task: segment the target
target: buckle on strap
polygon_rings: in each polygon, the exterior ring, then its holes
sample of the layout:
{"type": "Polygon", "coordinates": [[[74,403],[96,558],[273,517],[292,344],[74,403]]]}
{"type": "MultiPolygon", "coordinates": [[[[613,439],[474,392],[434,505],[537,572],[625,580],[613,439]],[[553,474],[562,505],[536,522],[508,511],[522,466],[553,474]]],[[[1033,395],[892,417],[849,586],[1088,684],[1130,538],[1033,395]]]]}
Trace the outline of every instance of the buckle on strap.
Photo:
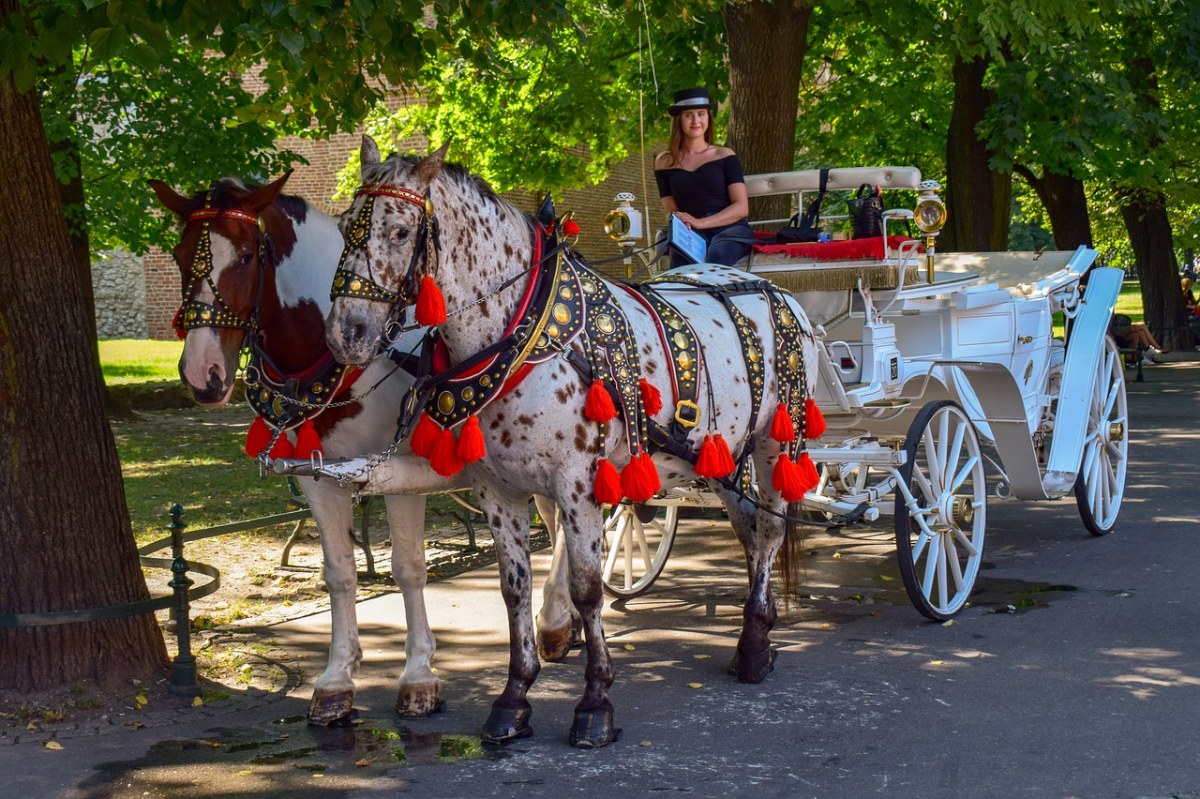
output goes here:
{"type": "Polygon", "coordinates": [[[683,399],[677,403],[674,416],[674,420],[682,427],[686,429],[691,429],[697,426],[700,416],[700,408],[693,400],[683,399]]]}

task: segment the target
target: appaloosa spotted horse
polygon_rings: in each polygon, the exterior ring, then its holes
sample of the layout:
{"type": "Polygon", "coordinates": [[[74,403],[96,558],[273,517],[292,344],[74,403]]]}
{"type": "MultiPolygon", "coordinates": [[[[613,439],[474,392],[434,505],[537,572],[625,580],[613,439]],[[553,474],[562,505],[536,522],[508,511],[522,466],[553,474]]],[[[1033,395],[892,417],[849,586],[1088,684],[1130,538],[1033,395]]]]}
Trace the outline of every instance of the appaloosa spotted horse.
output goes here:
{"type": "MultiPolygon", "coordinates": [[[[186,339],[178,370],[200,405],[222,405],[230,400],[242,350],[248,350],[247,396],[258,415],[247,441],[247,454],[256,455],[270,444],[272,457],[308,457],[315,446],[329,459],[383,451],[391,444],[396,430],[396,408],[412,385],[412,375],[383,356],[360,369],[348,369],[334,361],[325,343],[324,318],[329,309],[329,288],[343,243],[335,219],[298,197],[283,195],[287,176],[258,188],[227,178],[188,198],[159,181],[149,181],[163,204],[181,218],[184,231],[173,253],[182,273],[183,301],[175,326],[186,339]]],[[[439,680],[431,668],[436,646],[425,607],[425,493],[446,490],[461,482],[436,475],[423,460],[410,457],[385,497],[391,540],[391,572],[402,593],[406,617],[405,666],[399,682],[396,711],[406,718],[423,718],[441,704],[439,680]]],[[[308,717],[314,724],[329,724],[349,716],[354,698],[353,675],[361,659],[355,608],[357,575],[352,538],[352,496],[334,480],[300,477],[301,485],[319,530],[332,615],[332,632],[328,664],[315,683],[308,717]]],[[[545,658],[561,659],[571,640],[571,611],[566,594],[565,558],[557,556],[538,624],[545,658]]],[[[414,330],[397,341],[395,351],[407,352],[424,336],[424,330],[414,330]]]]}
{"type": "Polygon", "coordinates": [[[347,365],[370,362],[387,325],[414,307],[419,320],[436,326],[437,336],[410,446],[444,473],[464,468],[491,526],[499,554],[502,592],[510,615],[510,660],[507,683],[494,702],[482,734],[487,741],[505,741],[531,734],[528,692],[540,669],[531,633],[531,591],[526,504],[531,494],[544,494],[558,502],[570,560],[570,595],[582,617],[587,646],[586,685],[568,740],[580,747],[604,746],[618,735],[608,694],[614,675],[601,621],[602,506],[625,498],[643,502],[660,489],[703,477],[724,502],[749,566],[750,592],[732,668],[741,681],[760,682],[773,667],[768,635],[777,615],[769,577],[777,554],[787,566],[788,511],[817,480],[803,443],[823,422],[808,395],[817,352],[807,318],[792,297],[738,269],[708,265],[671,272],[642,287],[608,283],[567,248],[548,248],[544,230],[461,167],[444,164],[444,148],[424,158],[392,156],[381,162],[376,144],[367,137],[362,146],[362,185],[340,223],[346,243],[333,287],[334,303],[327,320],[327,340],[336,357],[347,365]]]}

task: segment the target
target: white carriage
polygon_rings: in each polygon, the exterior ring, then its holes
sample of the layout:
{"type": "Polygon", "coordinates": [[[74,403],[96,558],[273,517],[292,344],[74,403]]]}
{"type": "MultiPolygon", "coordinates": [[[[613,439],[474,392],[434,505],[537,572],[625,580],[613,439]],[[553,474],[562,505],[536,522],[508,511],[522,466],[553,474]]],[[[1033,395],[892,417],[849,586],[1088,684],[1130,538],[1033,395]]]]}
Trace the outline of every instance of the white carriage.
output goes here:
{"type": "MultiPolygon", "coordinates": [[[[866,184],[918,193],[915,208],[884,211],[884,234],[874,257],[838,260],[839,242],[792,247],[786,253],[752,254],[748,269],[793,293],[816,327],[822,356],[814,392],[829,429],[808,447],[822,479],[802,505],[831,524],[870,522],[892,515],[901,574],[912,602],[927,617],[943,621],[964,608],[983,559],[987,499],[1049,500],[1073,493],[1085,526],[1095,536],[1113,529],[1123,496],[1129,448],[1123,361],[1106,331],[1122,283],[1119,269],[1090,268],[1097,253],[1082,247],[1075,252],[934,254],[935,238],[946,218],[935,184],[910,167],[831,169],[827,180],[830,192],[866,184]],[[888,239],[900,223],[915,223],[923,234],[917,239],[888,239]],[[1068,332],[1063,340],[1053,335],[1054,313],[1061,312],[1068,332]],[[1086,291],[1079,282],[1088,270],[1086,291]]],[[[720,503],[698,488],[670,491],[641,506],[620,507],[608,518],[604,570],[605,587],[616,596],[631,597],[646,591],[666,566],[682,506],[716,507],[720,503]]],[[[747,176],[749,196],[789,194],[799,209],[819,186],[818,170],[747,176]]],[[[615,239],[632,242],[627,210],[610,215],[615,239]]],[[[784,220],[764,220],[760,225],[778,227],[784,220]]]]}

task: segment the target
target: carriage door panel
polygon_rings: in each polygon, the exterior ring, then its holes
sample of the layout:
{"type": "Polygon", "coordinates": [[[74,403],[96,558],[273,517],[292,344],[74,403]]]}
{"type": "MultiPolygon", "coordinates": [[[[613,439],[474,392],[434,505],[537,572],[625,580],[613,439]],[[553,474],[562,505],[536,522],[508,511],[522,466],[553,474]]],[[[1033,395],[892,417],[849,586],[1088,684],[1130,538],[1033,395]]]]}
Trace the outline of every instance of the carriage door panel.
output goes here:
{"type": "Polygon", "coordinates": [[[1012,353],[1011,372],[1020,390],[1031,429],[1036,427],[1044,403],[1049,366],[1052,318],[1048,301],[1043,300],[1016,301],[1016,336],[1012,353]]]}

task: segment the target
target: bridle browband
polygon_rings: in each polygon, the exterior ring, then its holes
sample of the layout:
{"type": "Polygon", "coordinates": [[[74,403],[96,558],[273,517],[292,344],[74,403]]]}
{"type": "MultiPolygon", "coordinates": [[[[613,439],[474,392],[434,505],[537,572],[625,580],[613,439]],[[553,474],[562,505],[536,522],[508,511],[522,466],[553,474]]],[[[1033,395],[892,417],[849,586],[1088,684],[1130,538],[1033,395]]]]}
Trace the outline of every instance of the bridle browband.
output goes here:
{"type": "Polygon", "coordinates": [[[384,183],[371,183],[360,186],[355,193],[355,198],[362,197],[366,198],[346,236],[342,257],[335,274],[330,293],[331,300],[347,297],[387,303],[389,307],[380,349],[390,348],[393,336],[403,328],[400,316],[415,299],[417,291],[417,271],[420,258],[424,257],[426,274],[435,275],[439,264],[440,246],[440,232],[429,189],[423,195],[405,187],[384,183]],[[354,252],[366,252],[375,197],[390,197],[408,202],[419,207],[422,213],[410,262],[397,290],[388,289],[377,282],[371,274],[370,258],[366,258],[368,275],[360,275],[345,268],[347,256],[354,252]]]}
{"type": "Polygon", "coordinates": [[[185,221],[184,227],[198,222],[202,226],[190,272],[191,278],[183,289],[181,305],[173,324],[176,329],[184,332],[201,327],[240,329],[250,334],[258,328],[257,314],[262,295],[264,274],[263,263],[270,251],[270,240],[265,231],[265,223],[259,215],[234,208],[223,209],[209,206],[210,193],[205,193],[205,206],[191,213],[185,221]],[[255,300],[249,319],[242,318],[229,309],[227,302],[222,297],[212,276],[213,267],[209,224],[214,219],[230,219],[252,225],[258,230],[259,277],[255,300]],[[214,303],[210,304],[192,298],[198,283],[204,280],[213,293],[214,303]]]}

